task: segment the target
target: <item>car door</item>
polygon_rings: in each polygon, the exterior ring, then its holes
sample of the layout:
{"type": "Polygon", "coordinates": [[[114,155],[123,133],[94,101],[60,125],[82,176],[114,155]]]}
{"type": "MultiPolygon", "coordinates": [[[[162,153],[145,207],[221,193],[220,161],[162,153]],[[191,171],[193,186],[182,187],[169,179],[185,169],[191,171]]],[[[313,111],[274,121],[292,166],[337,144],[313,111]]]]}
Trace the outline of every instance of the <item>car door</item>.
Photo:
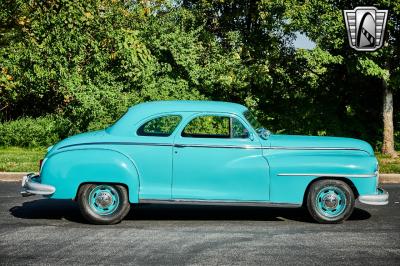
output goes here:
{"type": "Polygon", "coordinates": [[[257,136],[242,118],[230,114],[204,113],[195,115],[186,121],[177,132],[174,142],[173,155],[173,170],[172,199],[180,199],[230,201],[269,201],[269,171],[268,164],[262,153],[261,144],[257,136]]]}

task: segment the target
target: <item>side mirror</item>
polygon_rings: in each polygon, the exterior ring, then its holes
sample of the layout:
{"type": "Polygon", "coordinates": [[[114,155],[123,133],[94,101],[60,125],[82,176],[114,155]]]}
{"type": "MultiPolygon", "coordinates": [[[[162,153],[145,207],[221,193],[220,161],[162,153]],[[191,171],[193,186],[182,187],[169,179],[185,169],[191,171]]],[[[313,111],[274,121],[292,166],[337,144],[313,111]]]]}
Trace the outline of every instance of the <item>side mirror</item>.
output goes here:
{"type": "Polygon", "coordinates": [[[261,138],[265,140],[268,139],[271,134],[272,133],[268,130],[264,128],[261,128],[257,129],[257,132],[261,138]]]}
{"type": "Polygon", "coordinates": [[[263,134],[265,139],[268,139],[270,137],[271,133],[269,130],[265,130],[263,134]]]}

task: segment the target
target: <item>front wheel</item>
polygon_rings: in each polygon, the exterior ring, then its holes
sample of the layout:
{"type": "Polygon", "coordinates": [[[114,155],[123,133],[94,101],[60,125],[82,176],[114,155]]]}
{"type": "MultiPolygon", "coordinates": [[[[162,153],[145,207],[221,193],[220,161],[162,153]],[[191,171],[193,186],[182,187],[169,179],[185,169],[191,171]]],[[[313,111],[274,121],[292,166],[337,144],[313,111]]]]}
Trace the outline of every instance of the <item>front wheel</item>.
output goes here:
{"type": "Polygon", "coordinates": [[[130,207],[127,190],[124,186],[111,184],[83,184],[78,193],[78,202],[81,212],[85,219],[94,224],[114,224],[119,222],[128,214],[130,207]]]}
{"type": "Polygon", "coordinates": [[[312,217],[319,223],[340,223],[347,219],[353,212],[355,201],[353,190],[345,182],[338,180],[321,180],[312,184],[307,196],[307,208],[312,217]]]}

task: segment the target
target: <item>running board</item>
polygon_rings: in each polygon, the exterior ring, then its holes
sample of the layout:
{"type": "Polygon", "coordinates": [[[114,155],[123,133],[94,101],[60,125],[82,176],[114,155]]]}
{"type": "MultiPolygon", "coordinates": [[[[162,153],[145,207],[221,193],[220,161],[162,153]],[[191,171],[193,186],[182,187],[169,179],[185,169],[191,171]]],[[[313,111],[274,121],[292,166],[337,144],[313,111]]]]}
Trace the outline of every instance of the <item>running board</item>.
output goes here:
{"type": "Polygon", "coordinates": [[[204,200],[182,199],[167,200],[151,199],[139,199],[139,203],[164,204],[171,204],[194,205],[205,205],[228,206],[249,206],[270,207],[293,208],[297,208],[302,206],[301,204],[285,203],[276,203],[260,201],[230,201],[208,200],[204,200]]]}

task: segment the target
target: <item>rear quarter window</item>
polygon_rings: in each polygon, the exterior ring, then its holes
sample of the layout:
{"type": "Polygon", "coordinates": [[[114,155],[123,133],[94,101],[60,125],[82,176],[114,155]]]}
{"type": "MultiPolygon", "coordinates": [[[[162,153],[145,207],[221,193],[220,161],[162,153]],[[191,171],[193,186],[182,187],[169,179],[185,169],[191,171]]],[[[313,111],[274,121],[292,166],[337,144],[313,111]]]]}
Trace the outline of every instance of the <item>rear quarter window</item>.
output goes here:
{"type": "Polygon", "coordinates": [[[168,115],[166,116],[158,117],[148,121],[141,125],[137,131],[137,135],[142,136],[150,136],[167,137],[171,135],[180,122],[182,118],[178,115],[168,115]]]}

